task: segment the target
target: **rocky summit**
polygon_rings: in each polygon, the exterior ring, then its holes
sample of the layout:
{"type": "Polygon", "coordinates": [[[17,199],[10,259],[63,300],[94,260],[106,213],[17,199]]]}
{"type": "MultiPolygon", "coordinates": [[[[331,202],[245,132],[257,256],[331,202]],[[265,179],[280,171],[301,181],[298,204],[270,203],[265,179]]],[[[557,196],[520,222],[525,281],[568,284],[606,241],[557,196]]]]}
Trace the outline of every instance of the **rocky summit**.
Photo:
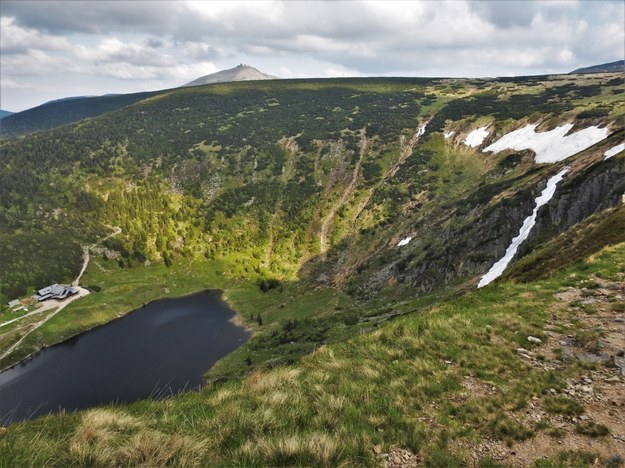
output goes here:
{"type": "Polygon", "coordinates": [[[218,83],[244,81],[248,81],[269,80],[276,79],[276,77],[265,74],[253,67],[241,64],[231,69],[223,70],[218,72],[203,76],[184,85],[183,87],[204,85],[218,83]]]}

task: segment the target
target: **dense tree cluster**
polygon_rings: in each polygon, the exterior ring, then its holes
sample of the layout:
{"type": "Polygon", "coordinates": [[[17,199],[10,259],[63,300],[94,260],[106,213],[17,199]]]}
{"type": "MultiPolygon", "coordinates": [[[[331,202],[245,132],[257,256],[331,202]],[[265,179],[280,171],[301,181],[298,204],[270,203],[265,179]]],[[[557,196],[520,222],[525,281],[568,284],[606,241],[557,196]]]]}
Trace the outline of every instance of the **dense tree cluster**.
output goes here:
{"type": "Polygon", "coordinates": [[[82,262],[82,250],[76,242],[67,239],[69,234],[64,231],[10,234],[0,234],[0,293],[6,299],[13,299],[28,293],[28,287],[41,288],[50,284],[63,281],[70,281],[79,273],[82,262]]]}

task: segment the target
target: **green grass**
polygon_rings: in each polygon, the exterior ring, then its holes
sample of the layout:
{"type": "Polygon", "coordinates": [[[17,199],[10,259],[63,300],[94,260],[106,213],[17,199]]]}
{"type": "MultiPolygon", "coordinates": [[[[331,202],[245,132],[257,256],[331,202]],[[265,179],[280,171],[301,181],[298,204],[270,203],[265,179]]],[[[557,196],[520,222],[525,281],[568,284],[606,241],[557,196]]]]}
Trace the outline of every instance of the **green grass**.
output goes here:
{"type": "MultiPolygon", "coordinates": [[[[529,334],[540,336],[556,293],[567,280],[571,270],[530,285],[499,283],[439,303],[419,313],[405,315],[372,331],[342,342],[324,345],[294,365],[258,370],[245,377],[211,385],[200,392],[181,395],[165,401],[147,401],[49,417],[16,424],[8,428],[0,440],[0,458],[13,460],[16,464],[81,465],[171,464],[208,465],[371,465],[376,462],[372,447],[379,444],[387,450],[394,443],[421,455],[428,466],[463,463],[467,453],[457,445],[463,441],[465,447],[490,436],[511,446],[533,437],[535,431],[546,430],[547,424],[531,427],[523,419],[524,409],[534,396],[542,397],[543,405],[559,415],[579,411],[568,402],[549,397],[549,389],[562,390],[566,378],[577,374],[578,368],[565,368],[555,373],[531,367],[515,351],[529,334]]],[[[595,277],[615,275],[625,267],[625,243],[606,249],[575,268],[580,282],[595,277]]],[[[584,425],[583,435],[591,437],[603,435],[603,425],[584,425]]],[[[537,461],[538,466],[559,466],[559,458],[537,461]]],[[[265,301],[277,303],[281,294],[277,291],[265,301]]],[[[311,293],[308,304],[323,300],[311,293]]],[[[326,295],[329,304],[336,299],[326,295]]]]}
{"type": "Polygon", "coordinates": [[[556,414],[560,414],[570,416],[577,416],[583,413],[583,408],[580,404],[575,401],[565,397],[551,397],[545,399],[543,403],[545,410],[549,413],[556,414]]]}
{"type": "Polygon", "coordinates": [[[585,435],[591,437],[602,437],[608,435],[610,431],[605,425],[596,423],[592,421],[583,421],[576,424],[575,429],[577,433],[585,435]]]}

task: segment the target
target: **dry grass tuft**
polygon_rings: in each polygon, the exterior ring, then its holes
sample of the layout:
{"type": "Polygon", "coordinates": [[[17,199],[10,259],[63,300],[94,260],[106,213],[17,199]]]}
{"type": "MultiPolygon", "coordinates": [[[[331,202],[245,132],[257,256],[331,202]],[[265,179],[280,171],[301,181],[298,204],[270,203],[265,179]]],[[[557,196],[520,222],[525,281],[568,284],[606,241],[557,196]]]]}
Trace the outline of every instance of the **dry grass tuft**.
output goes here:
{"type": "Polygon", "coordinates": [[[69,450],[72,461],[80,465],[110,465],[114,459],[114,452],[110,445],[119,433],[137,429],[140,425],[137,419],[119,411],[104,409],[95,409],[85,413],[81,423],[69,443],[69,450]]]}
{"type": "Polygon", "coordinates": [[[122,465],[129,466],[146,466],[150,467],[170,465],[185,466],[197,466],[201,461],[205,448],[205,444],[189,437],[176,434],[166,435],[156,431],[150,430],[137,433],[129,440],[128,444],[119,448],[117,452],[117,462],[122,465]]]}
{"type": "Polygon", "coordinates": [[[329,465],[335,459],[339,453],[338,445],[335,439],[327,434],[315,432],[305,435],[297,435],[281,438],[260,438],[253,440],[249,440],[241,446],[240,451],[247,456],[256,457],[260,456],[267,460],[272,460],[276,462],[287,462],[296,458],[301,459],[308,459],[315,464],[329,465]]]}
{"type": "Polygon", "coordinates": [[[90,425],[99,429],[122,430],[126,430],[136,428],[140,426],[139,420],[131,416],[120,411],[101,409],[95,409],[86,412],[83,418],[83,425],[90,425]]]}
{"type": "Polygon", "coordinates": [[[104,409],[96,409],[86,412],[81,423],[69,443],[70,463],[84,466],[92,465],[105,466],[123,465],[128,466],[161,466],[172,464],[183,466],[197,465],[203,456],[205,444],[189,437],[176,434],[168,435],[152,430],[144,429],[138,419],[119,411],[104,409]]]}
{"type": "Polygon", "coordinates": [[[283,368],[279,369],[275,369],[270,372],[255,372],[246,379],[246,385],[252,392],[261,393],[268,390],[291,389],[298,386],[297,380],[301,372],[301,369],[291,368],[283,368]]]}

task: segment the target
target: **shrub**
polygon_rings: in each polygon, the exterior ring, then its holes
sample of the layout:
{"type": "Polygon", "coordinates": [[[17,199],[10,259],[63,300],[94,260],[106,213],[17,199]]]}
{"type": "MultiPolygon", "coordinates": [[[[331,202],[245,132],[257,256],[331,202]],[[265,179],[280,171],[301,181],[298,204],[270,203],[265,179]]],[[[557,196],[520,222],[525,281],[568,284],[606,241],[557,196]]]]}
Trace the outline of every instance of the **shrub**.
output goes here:
{"type": "Polygon", "coordinates": [[[551,397],[544,400],[544,406],[545,410],[549,413],[555,414],[559,414],[571,416],[577,416],[583,413],[584,411],[583,407],[573,400],[565,397],[551,397]]]}
{"type": "Polygon", "coordinates": [[[264,279],[260,280],[259,285],[260,289],[264,292],[268,292],[270,290],[277,288],[281,285],[281,283],[278,279],[274,278],[270,278],[268,279],[264,279]]]}
{"type": "Polygon", "coordinates": [[[605,436],[609,433],[609,429],[605,426],[591,421],[579,422],[581,423],[576,424],[576,431],[580,434],[586,435],[590,437],[601,437],[605,436]]]}

